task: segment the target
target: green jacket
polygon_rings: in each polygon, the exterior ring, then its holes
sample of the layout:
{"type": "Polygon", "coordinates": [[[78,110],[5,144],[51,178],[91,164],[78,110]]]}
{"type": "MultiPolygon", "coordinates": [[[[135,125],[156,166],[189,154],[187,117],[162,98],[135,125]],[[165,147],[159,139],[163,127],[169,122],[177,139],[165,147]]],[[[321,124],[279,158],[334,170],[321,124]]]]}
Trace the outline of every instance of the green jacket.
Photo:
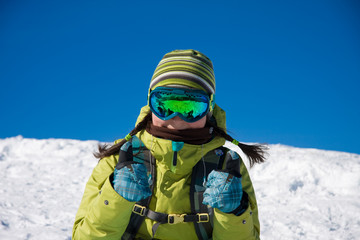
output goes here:
{"type": "MultiPolygon", "coordinates": [[[[85,191],[75,219],[73,230],[73,240],[94,239],[120,239],[127,226],[135,203],[125,200],[114,190],[109,179],[118,161],[118,155],[114,155],[102,159],[94,169],[90,178],[86,185],[85,191]]],[[[156,159],[156,182],[149,208],[154,211],[165,213],[172,213],[179,214],[191,212],[190,199],[190,186],[192,169],[205,153],[224,145],[225,139],[218,137],[214,138],[211,142],[201,145],[184,144],[183,148],[178,153],[178,160],[175,172],[170,171],[173,154],[171,140],[162,139],[154,137],[145,131],[141,131],[137,135],[156,159]]],[[[249,208],[240,216],[224,213],[215,208],[213,235],[213,239],[259,239],[260,226],[258,218],[258,210],[254,191],[250,177],[244,163],[241,163],[240,170],[242,177],[243,190],[249,195],[249,208]]],[[[161,224],[158,228],[155,235],[155,239],[197,239],[197,237],[193,223],[181,223],[173,225],[161,224]]],[[[152,239],[152,227],[155,222],[147,217],[139,229],[137,238],[152,239]]],[[[225,112],[216,105],[214,115],[220,127],[225,127],[225,112]]],[[[138,120],[142,118],[150,110],[144,106],[138,120]]]]}

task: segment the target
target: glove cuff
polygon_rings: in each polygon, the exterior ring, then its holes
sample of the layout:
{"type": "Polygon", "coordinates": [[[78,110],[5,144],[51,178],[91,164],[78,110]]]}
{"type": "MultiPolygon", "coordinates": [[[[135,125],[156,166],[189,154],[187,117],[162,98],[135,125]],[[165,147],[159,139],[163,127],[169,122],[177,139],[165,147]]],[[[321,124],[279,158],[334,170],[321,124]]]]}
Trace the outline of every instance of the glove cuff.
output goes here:
{"type": "Polygon", "coordinates": [[[235,214],[233,215],[239,216],[246,211],[249,205],[248,195],[244,190],[243,193],[240,205],[236,209],[229,213],[235,214]]]}

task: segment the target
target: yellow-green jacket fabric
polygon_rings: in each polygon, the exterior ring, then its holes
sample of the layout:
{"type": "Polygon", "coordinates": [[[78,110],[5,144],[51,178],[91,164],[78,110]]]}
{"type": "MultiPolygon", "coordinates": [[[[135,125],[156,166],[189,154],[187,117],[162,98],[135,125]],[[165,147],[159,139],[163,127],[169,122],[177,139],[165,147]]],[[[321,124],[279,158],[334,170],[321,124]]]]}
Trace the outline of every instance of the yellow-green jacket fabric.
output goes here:
{"type": "MultiPolygon", "coordinates": [[[[124,199],[114,190],[110,181],[110,176],[113,172],[118,160],[118,155],[112,155],[99,161],[86,185],[85,191],[76,216],[73,231],[73,240],[94,239],[120,239],[128,225],[134,203],[124,199]]],[[[154,137],[145,131],[141,131],[137,135],[156,159],[156,181],[149,208],[154,211],[171,214],[191,213],[190,198],[190,186],[192,169],[201,158],[208,152],[224,145],[224,138],[216,137],[208,143],[201,145],[184,144],[183,148],[178,153],[178,160],[175,172],[170,170],[173,153],[171,140],[162,139],[154,137]]],[[[242,177],[243,190],[249,195],[249,208],[240,216],[224,213],[215,208],[213,235],[213,239],[259,239],[260,227],[258,217],[258,210],[254,190],[247,170],[243,162],[241,163],[240,170],[242,177]]],[[[161,224],[156,231],[155,239],[197,239],[194,223],[165,224],[161,224]]],[[[136,238],[141,239],[152,239],[152,228],[155,222],[146,218],[140,228],[136,238]]],[[[225,127],[225,113],[217,105],[214,110],[214,114],[220,126],[225,127]]],[[[142,118],[150,110],[144,106],[138,120],[142,118]]]]}

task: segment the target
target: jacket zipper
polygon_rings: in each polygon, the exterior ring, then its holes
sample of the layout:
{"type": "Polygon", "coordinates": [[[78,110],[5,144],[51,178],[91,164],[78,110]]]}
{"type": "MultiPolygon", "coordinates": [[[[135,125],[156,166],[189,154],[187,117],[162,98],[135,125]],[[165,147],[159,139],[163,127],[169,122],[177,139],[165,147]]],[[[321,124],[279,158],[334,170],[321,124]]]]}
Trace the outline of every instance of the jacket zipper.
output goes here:
{"type": "Polygon", "coordinates": [[[171,168],[172,173],[173,172],[175,172],[177,163],[177,151],[174,151],[173,156],[171,168]]]}
{"type": "Polygon", "coordinates": [[[184,144],[184,142],[178,142],[172,141],[173,158],[171,164],[171,171],[175,173],[176,169],[177,162],[178,152],[179,151],[183,148],[184,144]]]}

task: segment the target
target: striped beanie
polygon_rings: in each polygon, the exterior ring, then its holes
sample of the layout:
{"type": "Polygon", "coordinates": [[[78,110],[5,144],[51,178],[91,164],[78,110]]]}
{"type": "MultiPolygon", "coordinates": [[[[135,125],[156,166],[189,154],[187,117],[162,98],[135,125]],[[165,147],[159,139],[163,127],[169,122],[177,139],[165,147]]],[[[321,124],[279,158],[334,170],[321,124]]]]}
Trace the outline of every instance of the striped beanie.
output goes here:
{"type": "Polygon", "coordinates": [[[162,59],[156,68],[151,80],[150,85],[150,89],[152,90],[159,86],[172,85],[180,85],[203,90],[211,95],[215,93],[215,79],[212,62],[208,57],[198,51],[192,50],[176,50],[166,54],[162,59]]]}

